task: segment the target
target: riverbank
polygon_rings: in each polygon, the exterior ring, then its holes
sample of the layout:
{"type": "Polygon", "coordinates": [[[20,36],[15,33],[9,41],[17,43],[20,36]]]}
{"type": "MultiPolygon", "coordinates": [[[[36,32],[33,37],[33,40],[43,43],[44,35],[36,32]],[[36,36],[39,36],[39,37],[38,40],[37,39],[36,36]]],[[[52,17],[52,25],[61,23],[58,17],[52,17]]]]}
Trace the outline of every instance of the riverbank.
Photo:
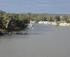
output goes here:
{"type": "Polygon", "coordinates": [[[56,23],[58,22],[54,22],[44,21],[39,21],[38,24],[42,24],[53,25],[64,26],[70,26],[70,23],[62,22],[60,22],[56,23]]]}
{"type": "Polygon", "coordinates": [[[6,29],[6,27],[3,28],[1,23],[1,25],[0,28],[1,26],[0,31],[0,35],[3,35],[8,34],[14,32],[19,32],[26,29],[27,28],[29,23],[23,23],[26,21],[20,21],[14,22],[16,21],[11,21],[11,23],[10,21],[6,29]]]}

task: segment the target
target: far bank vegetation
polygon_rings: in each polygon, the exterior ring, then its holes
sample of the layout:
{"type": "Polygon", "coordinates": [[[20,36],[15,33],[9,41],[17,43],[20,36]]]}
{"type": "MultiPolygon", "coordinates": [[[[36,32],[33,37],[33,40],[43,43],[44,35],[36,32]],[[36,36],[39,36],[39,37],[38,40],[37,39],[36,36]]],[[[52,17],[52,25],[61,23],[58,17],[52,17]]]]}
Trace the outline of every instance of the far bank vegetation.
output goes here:
{"type": "Polygon", "coordinates": [[[21,30],[26,28],[24,27],[28,26],[26,25],[30,23],[30,19],[32,21],[40,22],[38,21],[44,21],[57,22],[57,23],[62,22],[70,23],[70,15],[60,14],[49,14],[45,13],[47,14],[43,13],[38,14],[40,13],[8,13],[4,11],[1,11],[0,9],[0,31],[3,30],[10,30],[8,28],[12,29],[10,28],[10,24],[12,28],[14,30],[21,30]]]}

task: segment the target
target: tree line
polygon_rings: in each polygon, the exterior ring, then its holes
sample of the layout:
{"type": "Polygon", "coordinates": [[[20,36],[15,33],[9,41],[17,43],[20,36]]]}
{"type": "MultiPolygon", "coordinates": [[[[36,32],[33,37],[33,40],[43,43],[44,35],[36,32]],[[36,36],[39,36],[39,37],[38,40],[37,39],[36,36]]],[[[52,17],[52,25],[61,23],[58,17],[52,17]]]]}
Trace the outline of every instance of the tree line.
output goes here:
{"type": "Polygon", "coordinates": [[[26,28],[28,23],[30,23],[30,19],[32,21],[37,21],[35,22],[42,21],[48,21],[53,22],[51,21],[56,22],[63,22],[70,23],[70,16],[68,15],[52,15],[54,14],[50,15],[48,14],[44,14],[40,13],[42,14],[32,13],[8,13],[4,11],[0,10],[0,31],[4,30],[7,31],[17,30],[21,30],[26,28]]]}
{"type": "Polygon", "coordinates": [[[29,17],[24,16],[24,14],[15,14],[15,13],[8,13],[4,11],[0,11],[0,34],[1,32],[12,32],[12,31],[19,31],[19,30],[22,30],[25,29],[28,25],[30,23],[29,17]],[[24,16],[24,17],[23,16],[24,16]]]}

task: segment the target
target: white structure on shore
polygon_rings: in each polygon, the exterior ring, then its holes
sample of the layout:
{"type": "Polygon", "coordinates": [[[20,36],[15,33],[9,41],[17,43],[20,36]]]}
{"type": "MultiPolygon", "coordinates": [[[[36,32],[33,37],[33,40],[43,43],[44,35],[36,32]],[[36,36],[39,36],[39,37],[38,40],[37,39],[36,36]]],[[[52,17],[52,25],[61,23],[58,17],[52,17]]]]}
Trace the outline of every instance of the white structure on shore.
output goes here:
{"type": "Polygon", "coordinates": [[[59,23],[59,26],[70,26],[70,23],[59,23]]]}
{"type": "Polygon", "coordinates": [[[55,22],[43,21],[39,21],[38,24],[46,24],[53,25],[57,25],[57,23],[55,22]]]}
{"type": "Polygon", "coordinates": [[[52,22],[46,21],[39,21],[38,24],[42,24],[53,25],[65,26],[70,26],[70,23],[65,23],[67,22],[57,24],[56,22],[52,22]]]}

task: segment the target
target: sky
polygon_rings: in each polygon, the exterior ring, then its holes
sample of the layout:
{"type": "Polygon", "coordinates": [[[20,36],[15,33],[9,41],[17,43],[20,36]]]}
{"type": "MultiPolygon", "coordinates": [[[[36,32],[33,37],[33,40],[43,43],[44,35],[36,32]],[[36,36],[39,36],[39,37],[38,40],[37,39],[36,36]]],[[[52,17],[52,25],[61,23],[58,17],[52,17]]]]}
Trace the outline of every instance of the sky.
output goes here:
{"type": "Polygon", "coordinates": [[[13,13],[29,13],[27,12],[34,13],[56,13],[60,14],[58,13],[65,14],[70,14],[70,0],[0,0],[0,10],[1,10],[13,13]]]}

